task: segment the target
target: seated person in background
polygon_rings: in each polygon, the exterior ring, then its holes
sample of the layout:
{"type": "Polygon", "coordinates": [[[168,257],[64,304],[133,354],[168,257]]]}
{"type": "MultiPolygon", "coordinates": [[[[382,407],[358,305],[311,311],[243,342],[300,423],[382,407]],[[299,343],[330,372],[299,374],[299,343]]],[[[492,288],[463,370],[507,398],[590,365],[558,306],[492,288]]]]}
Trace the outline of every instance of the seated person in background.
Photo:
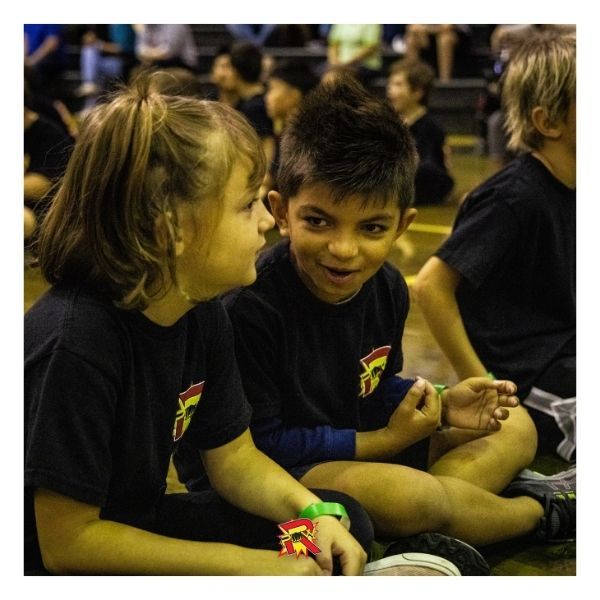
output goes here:
{"type": "Polygon", "coordinates": [[[234,107],[239,103],[240,97],[236,90],[231,73],[230,45],[222,45],[217,50],[212,63],[210,74],[210,81],[217,88],[208,94],[209,99],[222,102],[230,106],[234,107]]]}
{"type": "Polygon", "coordinates": [[[64,65],[64,52],[62,34],[63,25],[37,24],[24,24],[25,55],[24,64],[31,69],[33,79],[36,85],[46,85],[53,80],[64,65]]]}
{"type": "Polygon", "coordinates": [[[434,335],[459,377],[482,376],[489,372],[516,381],[519,396],[536,423],[542,452],[554,451],[567,461],[575,458],[576,392],[576,242],[576,43],[574,35],[546,34],[529,36],[513,53],[504,78],[503,93],[511,149],[524,153],[470,194],[461,206],[450,237],[423,267],[412,288],[434,335]]]}
{"type": "Polygon", "coordinates": [[[328,67],[345,66],[350,67],[357,71],[362,82],[366,84],[381,72],[382,64],[381,52],[383,29],[382,25],[368,24],[334,24],[328,32],[328,67]]]}
{"type": "Polygon", "coordinates": [[[265,96],[266,107],[268,116],[273,122],[278,135],[276,139],[275,157],[271,163],[269,171],[270,180],[266,185],[267,189],[277,189],[276,182],[276,173],[278,165],[279,151],[279,136],[288,122],[296,112],[304,96],[311,90],[319,84],[319,79],[305,61],[287,60],[280,63],[272,70],[267,82],[267,92],[265,96]]]}
{"type": "Polygon", "coordinates": [[[197,50],[192,31],[189,25],[177,24],[137,24],[133,26],[136,36],[136,56],[141,63],[143,67],[151,66],[160,67],[180,67],[197,70],[197,50]]]}
{"type": "MultiPolygon", "coordinates": [[[[33,574],[324,575],[339,566],[345,575],[361,575],[367,554],[334,514],[343,514],[343,507],[328,505],[256,449],[249,432],[250,409],[244,395],[235,360],[231,325],[217,295],[256,279],[255,257],[274,221],[255,196],[266,166],[256,133],[236,111],[219,103],[155,94],[143,78],[108,103],[95,107],[83,124],[80,138],[40,235],[39,257],[42,271],[53,287],[25,314],[25,572],[33,574]],[[209,473],[215,490],[197,494],[165,494],[170,454],[185,438],[209,473]],[[289,521],[308,508],[318,515],[318,554],[298,560],[278,555],[278,524],[289,521]]],[[[322,499],[346,505],[352,530],[368,550],[374,532],[366,514],[354,500],[322,489],[322,499]]]]}
{"type": "Polygon", "coordinates": [[[262,80],[263,68],[263,55],[259,47],[247,42],[234,42],[229,51],[230,65],[225,84],[226,88],[237,94],[240,98],[235,107],[250,121],[261,139],[263,149],[267,158],[267,164],[271,163],[275,155],[275,144],[273,128],[273,124],[266,111],[265,100],[265,87],[262,80]]]}
{"type": "Polygon", "coordinates": [[[24,112],[24,166],[25,238],[29,240],[35,231],[37,226],[41,221],[51,202],[50,192],[55,182],[62,177],[68,161],[73,144],[73,138],[69,135],[61,124],[44,115],[32,110],[33,101],[26,85],[25,91],[24,112]]]}
{"type": "Polygon", "coordinates": [[[406,49],[405,58],[412,61],[422,58],[433,64],[437,63],[438,72],[440,81],[447,82],[451,79],[453,71],[456,53],[459,46],[465,47],[469,39],[470,29],[468,25],[445,24],[409,24],[406,29],[405,40],[406,49]]]}
{"type": "Polygon", "coordinates": [[[431,67],[422,61],[400,60],[391,65],[387,86],[387,97],[393,108],[403,120],[414,137],[419,157],[419,162],[415,179],[415,205],[442,203],[447,199],[454,186],[454,181],[449,172],[450,149],[445,142],[445,132],[428,113],[428,99],[434,80],[434,73],[431,67]]]}
{"type": "MultiPolygon", "coordinates": [[[[409,306],[408,287],[398,270],[386,261],[394,243],[414,219],[417,210],[411,207],[417,156],[410,133],[391,108],[352,81],[318,86],[308,94],[283,132],[277,191],[268,192],[272,212],[285,240],[263,253],[259,260],[257,281],[247,288],[234,291],[224,299],[234,327],[236,352],[246,394],[253,407],[251,431],[258,447],[307,485],[319,485],[353,495],[369,513],[377,534],[387,539],[433,531],[481,545],[536,532],[549,541],[574,537],[575,500],[565,492],[574,490],[574,472],[549,481],[530,478],[508,487],[513,499],[498,496],[535,455],[535,428],[514,395],[516,387],[511,381],[493,381],[484,376],[467,379],[440,393],[427,381],[399,378],[402,367],[402,337],[409,306]],[[558,489],[566,493],[557,498],[554,493],[558,489]]],[[[193,489],[203,465],[181,445],[185,481],[193,489]]]]}
{"type": "Polygon", "coordinates": [[[94,105],[99,94],[106,89],[111,80],[127,79],[127,75],[135,59],[135,33],[131,25],[125,24],[108,24],[105,32],[100,31],[101,26],[95,26],[83,35],[80,59],[80,67],[82,83],[76,91],[76,95],[86,97],[86,108],[94,105]]]}

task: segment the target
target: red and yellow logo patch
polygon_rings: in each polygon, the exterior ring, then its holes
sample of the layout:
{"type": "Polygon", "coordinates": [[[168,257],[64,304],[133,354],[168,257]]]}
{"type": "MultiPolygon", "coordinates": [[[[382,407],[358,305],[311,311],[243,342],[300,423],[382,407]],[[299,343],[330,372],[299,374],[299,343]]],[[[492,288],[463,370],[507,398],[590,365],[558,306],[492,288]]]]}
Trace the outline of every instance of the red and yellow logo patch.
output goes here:
{"type": "Polygon", "coordinates": [[[309,552],[314,555],[320,552],[319,548],[316,544],[316,524],[309,519],[305,518],[299,518],[277,525],[282,532],[279,536],[281,547],[279,556],[285,555],[298,557],[301,555],[308,557],[309,552]]]}
{"type": "Polygon", "coordinates": [[[173,431],[173,440],[178,441],[183,435],[189,425],[194,412],[202,394],[205,381],[196,384],[192,384],[187,390],[179,394],[178,405],[173,431]]]}
{"type": "Polygon", "coordinates": [[[363,398],[374,392],[379,383],[381,375],[384,371],[391,346],[383,346],[373,350],[370,354],[360,360],[362,371],[360,375],[360,388],[359,397],[363,398]]]}

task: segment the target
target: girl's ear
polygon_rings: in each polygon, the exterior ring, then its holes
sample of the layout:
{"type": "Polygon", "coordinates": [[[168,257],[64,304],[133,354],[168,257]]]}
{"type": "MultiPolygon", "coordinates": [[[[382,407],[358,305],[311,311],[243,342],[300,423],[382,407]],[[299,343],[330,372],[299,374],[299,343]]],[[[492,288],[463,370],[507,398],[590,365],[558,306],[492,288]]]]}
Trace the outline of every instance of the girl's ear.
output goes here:
{"type": "Polygon", "coordinates": [[[182,228],[173,221],[173,214],[168,210],[166,213],[158,216],[155,220],[155,233],[158,243],[166,253],[169,236],[169,230],[173,229],[175,233],[175,255],[179,256],[183,253],[185,246],[183,235],[182,228]]]}
{"type": "Polygon", "coordinates": [[[268,194],[268,198],[273,216],[279,229],[280,235],[285,237],[289,237],[288,218],[288,205],[287,201],[284,201],[280,193],[275,191],[270,191],[268,194]]]}

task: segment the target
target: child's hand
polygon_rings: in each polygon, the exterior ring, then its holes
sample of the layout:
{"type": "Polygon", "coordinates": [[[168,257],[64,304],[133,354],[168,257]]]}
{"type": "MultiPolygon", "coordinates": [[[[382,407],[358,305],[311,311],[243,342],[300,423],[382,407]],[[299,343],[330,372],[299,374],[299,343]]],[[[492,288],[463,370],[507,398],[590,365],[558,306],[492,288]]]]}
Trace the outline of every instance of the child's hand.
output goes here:
{"type": "Polygon", "coordinates": [[[257,555],[256,562],[248,562],[243,565],[242,575],[291,576],[319,576],[323,575],[322,570],[316,562],[313,557],[304,555],[297,558],[294,556],[280,556],[278,552],[266,551],[258,551],[254,553],[257,555]]]}
{"type": "Polygon", "coordinates": [[[396,437],[403,440],[401,450],[432,434],[440,423],[441,417],[441,401],[434,387],[426,380],[418,378],[391,416],[386,429],[396,437]]]}
{"type": "Polygon", "coordinates": [[[318,518],[317,533],[317,544],[322,551],[315,556],[316,561],[321,569],[323,575],[331,575],[333,568],[333,557],[338,557],[342,570],[343,575],[349,576],[354,575],[362,575],[367,556],[363,549],[357,541],[334,516],[323,516],[318,518]]]}
{"type": "Polygon", "coordinates": [[[471,377],[443,392],[443,406],[444,424],[460,428],[496,431],[502,427],[500,421],[507,419],[509,415],[509,408],[518,406],[519,400],[515,395],[517,386],[511,381],[493,381],[485,377],[471,377]]]}

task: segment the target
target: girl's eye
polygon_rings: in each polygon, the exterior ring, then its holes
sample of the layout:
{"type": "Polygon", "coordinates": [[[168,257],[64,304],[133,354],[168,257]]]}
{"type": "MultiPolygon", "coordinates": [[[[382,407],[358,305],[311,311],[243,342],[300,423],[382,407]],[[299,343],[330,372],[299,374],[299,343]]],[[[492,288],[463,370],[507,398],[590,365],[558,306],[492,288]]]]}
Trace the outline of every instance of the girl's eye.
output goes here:
{"type": "Polygon", "coordinates": [[[244,210],[251,211],[254,205],[258,200],[258,198],[253,198],[244,208],[244,210]]]}

